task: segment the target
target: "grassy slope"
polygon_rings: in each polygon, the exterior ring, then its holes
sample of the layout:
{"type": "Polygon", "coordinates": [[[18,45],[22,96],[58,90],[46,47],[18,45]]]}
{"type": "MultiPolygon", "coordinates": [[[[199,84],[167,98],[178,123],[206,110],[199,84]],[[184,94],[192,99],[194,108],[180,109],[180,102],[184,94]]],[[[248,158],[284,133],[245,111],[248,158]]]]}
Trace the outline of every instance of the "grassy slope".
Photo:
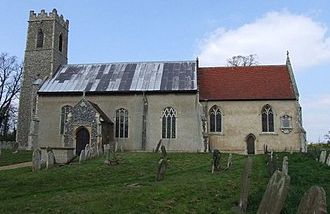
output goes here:
{"type": "Polygon", "coordinates": [[[7,165],[20,163],[24,162],[28,162],[32,160],[32,151],[19,150],[18,153],[14,154],[13,155],[11,150],[3,150],[1,151],[0,160],[0,166],[5,166],[7,165]]]}
{"type": "MultiPolygon", "coordinates": [[[[100,213],[104,212],[111,213],[182,213],[186,212],[193,213],[204,213],[208,212],[229,213],[231,208],[239,199],[240,185],[240,177],[245,156],[233,155],[233,161],[234,165],[230,170],[214,174],[210,173],[211,154],[189,154],[185,153],[169,154],[170,162],[164,182],[154,182],[159,154],[149,153],[120,153],[120,165],[110,167],[103,164],[103,159],[96,159],[81,165],[72,165],[56,168],[52,170],[33,173],[27,168],[5,171],[0,173],[0,213],[14,212],[19,213],[100,213]]],[[[295,213],[302,194],[313,184],[319,184],[325,188],[328,196],[330,192],[330,169],[298,154],[289,155],[289,173],[291,177],[291,183],[290,192],[283,213],[295,213]]],[[[264,158],[262,155],[254,156],[249,213],[255,213],[260,202],[268,181],[264,158]]],[[[223,154],[223,165],[227,156],[223,154]]]]}

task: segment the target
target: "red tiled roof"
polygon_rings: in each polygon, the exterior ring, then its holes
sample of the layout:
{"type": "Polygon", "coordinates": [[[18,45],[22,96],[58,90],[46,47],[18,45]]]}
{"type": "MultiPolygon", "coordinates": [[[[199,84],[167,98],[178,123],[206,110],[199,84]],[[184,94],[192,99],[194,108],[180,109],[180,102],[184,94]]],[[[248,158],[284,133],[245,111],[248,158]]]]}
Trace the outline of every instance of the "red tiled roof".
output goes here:
{"type": "Polygon", "coordinates": [[[206,67],[198,68],[198,81],[200,97],[200,100],[250,100],[295,99],[295,95],[289,72],[286,65],[270,65],[266,66],[235,67],[206,67]]]}

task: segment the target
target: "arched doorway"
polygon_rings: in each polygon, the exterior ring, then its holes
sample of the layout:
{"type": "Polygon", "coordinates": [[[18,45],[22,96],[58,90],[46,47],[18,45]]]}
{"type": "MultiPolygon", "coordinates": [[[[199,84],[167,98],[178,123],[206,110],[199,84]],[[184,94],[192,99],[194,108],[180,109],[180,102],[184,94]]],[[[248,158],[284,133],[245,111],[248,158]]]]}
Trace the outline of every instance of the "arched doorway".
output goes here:
{"type": "Polygon", "coordinates": [[[84,147],[89,143],[90,137],[89,131],[84,127],[79,127],[76,132],[76,155],[80,155],[81,151],[86,148],[84,147]]]}
{"type": "Polygon", "coordinates": [[[246,138],[247,148],[247,154],[255,154],[255,139],[256,139],[254,135],[253,134],[249,134],[246,138]]]}

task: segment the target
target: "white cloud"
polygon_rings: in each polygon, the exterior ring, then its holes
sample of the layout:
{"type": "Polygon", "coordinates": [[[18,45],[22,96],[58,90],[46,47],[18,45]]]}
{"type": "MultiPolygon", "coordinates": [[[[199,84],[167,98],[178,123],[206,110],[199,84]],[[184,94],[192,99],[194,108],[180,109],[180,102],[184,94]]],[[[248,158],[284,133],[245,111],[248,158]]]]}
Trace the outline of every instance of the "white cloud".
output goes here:
{"type": "Polygon", "coordinates": [[[200,46],[199,55],[201,64],[205,66],[225,65],[228,58],[235,55],[242,55],[257,54],[259,63],[262,64],[284,64],[286,57],[286,51],[289,50],[291,60],[296,71],[330,61],[330,37],[327,36],[327,26],[317,22],[306,16],[293,14],[287,11],[280,12],[270,12],[251,23],[246,24],[235,29],[229,29],[219,28],[201,41],[200,46]]]}

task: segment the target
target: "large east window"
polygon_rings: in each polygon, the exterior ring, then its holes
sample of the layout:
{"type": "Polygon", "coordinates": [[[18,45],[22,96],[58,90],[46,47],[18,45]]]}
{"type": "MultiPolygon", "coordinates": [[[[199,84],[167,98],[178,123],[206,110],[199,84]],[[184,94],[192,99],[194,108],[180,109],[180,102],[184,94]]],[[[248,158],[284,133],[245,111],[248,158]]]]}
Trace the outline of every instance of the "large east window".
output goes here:
{"type": "Polygon", "coordinates": [[[273,110],[271,106],[267,104],[262,109],[262,132],[274,132],[274,114],[273,110]]]}
{"type": "Polygon", "coordinates": [[[176,138],[176,118],[177,114],[175,109],[171,107],[168,107],[164,109],[162,113],[162,138],[176,138]]]}
{"type": "Polygon", "coordinates": [[[116,125],[115,136],[117,138],[128,138],[128,110],[124,109],[125,108],[121,108],[116,110],[116,116],[115,127],[116,125]]]}
{"type": "Polygon", "coordinates": [[[214,106],[210,109],[209,114],[210,132],[222,132],[222,114],[220,108],[218,106],[214,106]]]}

